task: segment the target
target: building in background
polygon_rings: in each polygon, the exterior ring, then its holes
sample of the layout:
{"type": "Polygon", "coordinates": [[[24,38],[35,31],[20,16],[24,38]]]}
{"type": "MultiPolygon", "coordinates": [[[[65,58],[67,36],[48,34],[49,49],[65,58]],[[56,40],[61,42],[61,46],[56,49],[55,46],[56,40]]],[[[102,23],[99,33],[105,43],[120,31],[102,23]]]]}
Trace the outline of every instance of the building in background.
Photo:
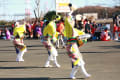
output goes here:
{"type": "Polygon", "coordinates": [[[94,20],[98,19],[98,13],[83,13],[83,16],[85,16],[89,19],[93,19],[94,20]]]}

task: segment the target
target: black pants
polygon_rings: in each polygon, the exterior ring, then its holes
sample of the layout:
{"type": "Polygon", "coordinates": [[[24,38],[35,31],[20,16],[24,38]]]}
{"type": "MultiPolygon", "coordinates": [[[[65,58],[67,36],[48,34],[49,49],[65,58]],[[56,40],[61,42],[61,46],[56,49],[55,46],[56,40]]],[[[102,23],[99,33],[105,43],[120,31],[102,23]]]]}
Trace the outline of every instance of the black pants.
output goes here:
{"type": "Polygon", "coordinates": [[[101,32],[95,32],[94,36],[96,37],[96,40],[100,40],[101,32]]]}

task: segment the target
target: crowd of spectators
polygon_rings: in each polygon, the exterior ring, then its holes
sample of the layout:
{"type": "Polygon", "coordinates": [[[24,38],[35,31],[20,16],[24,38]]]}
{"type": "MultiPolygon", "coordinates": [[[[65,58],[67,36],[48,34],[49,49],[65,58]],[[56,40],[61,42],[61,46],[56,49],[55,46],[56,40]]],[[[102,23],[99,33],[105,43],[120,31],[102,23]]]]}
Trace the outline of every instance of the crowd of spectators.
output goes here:
{"type": "MultiPolygon", "coordinates": [[[[99,22],[99,24],[94,21],[89,20],[86,18],[82,17],[81,20],[79,20],[75,19],[75,25],[74,27],[80,30],[83,30],[85,33],[90,34],[91,34],[91,39],[90,37],[89,41],[101,40],[104,41],[115,40],[119,40],[120,36],[120,26],[119,26],[114,23],[114,25],[107,24],[103,23],[105,24],[100,24],[99,22]],[[111,31],[111,27],[112,25],[113,29],[111,31]]],[[[34,39],[40,39],[42,35],[42,29],[50,22],[45,20],[43,21],[39,21],[41,22],[36,21],[32,23],[28,22],[27,21],[25,27],[26,29],[25,38],[34,39]]],[[[14,23],[12,26],[8,28],[9,27],[5,27],[1,29],[0,30],[0,39],[10,39],[10,35],[14,34],[12,32],[14,28],[14,23]]]]}
{"type": "Polygon", "coordinates": [[[119,26],[114,23],[115,24],[105,23],[96,23],[96,21],[92,21],[87,19],[83,20],[79,20],[81,21],[74,20],[76,21],[75,24],[75,28],[77,28],[84,31],[85,33],[90,34],[91,34],[91,39],[90,37],[89,41],[97,41],[95,40],[99,41],[97,40],[101,41],[99,40],[103,41],[118,40],[119,40],[120,36],[120,26],[119,26]]]}

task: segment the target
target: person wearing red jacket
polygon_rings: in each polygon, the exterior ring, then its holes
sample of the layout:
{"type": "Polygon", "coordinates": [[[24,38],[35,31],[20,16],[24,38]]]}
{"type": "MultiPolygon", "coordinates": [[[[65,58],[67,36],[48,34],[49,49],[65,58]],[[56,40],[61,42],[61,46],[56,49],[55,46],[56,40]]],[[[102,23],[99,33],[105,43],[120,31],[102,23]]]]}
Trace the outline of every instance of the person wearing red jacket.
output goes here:
{"type": "Polygon", "coordinates": [[[60,40],[64,49],[65,48],[65,44],[63,40],[64,34],[63,36],[64,26],[64,21],[62,17],[61,19],[57,25],[56,31],[59,32],[58,37],[58,39],[56,43],[56,47],[59,48],[59,46],[60,40]]]}
{"type": "Polygon", "coordinates": [[[120,25],[118,28],[118,39],[120,39],[120,25]]]}
{"type": "Polygon", "coordinates": [[[118,40],[118,27],[115,23],[114,25],[113,32],[113,38],[114,40],[118,40]]]}
{"type": "Polygon", "coordinates": [[[108,35],[108,31],[106,27],[105,30],[101,33],[101,37],[100,37],[102,41],[110,41],[110,36],[108,35]]]}

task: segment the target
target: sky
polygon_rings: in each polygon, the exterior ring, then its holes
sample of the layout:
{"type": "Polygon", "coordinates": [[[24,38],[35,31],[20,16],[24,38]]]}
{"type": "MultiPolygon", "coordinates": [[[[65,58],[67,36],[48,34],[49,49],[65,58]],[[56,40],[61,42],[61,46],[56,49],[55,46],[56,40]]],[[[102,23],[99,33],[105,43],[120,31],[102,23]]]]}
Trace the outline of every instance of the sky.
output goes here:
{"type": "MultiPolygon", "coordinates": [[[[29,1],[29,5],[26,5],[26,2],[27,0],[0,0],[0,15],[10,15],[8,16],[0,16],[0,20],[16,20],[20,18],[24,18],[24,16],[18,16],[20,17],[16,16],[12,16],[15,15],[21,15],[25,14],[25,9],[28,8],[29,8],[31,13],[31,17],[34,17],[34,13],[33,12],[36,7],[35,2],[35,0],[28,0],[29,1]]],[[[103,6],[112,7],[116,5],[119,5],[115,3],[120,3],[120,1],[118,0],[71,0],[69,1],[77,7],[77,8],[87,6],[93,5],[91,6],[99,5],[103,6]]],[[[55,10],[55,0],[40,0],[40,10],[43,12],[47,12],[49,10],[55,10]]]]}

